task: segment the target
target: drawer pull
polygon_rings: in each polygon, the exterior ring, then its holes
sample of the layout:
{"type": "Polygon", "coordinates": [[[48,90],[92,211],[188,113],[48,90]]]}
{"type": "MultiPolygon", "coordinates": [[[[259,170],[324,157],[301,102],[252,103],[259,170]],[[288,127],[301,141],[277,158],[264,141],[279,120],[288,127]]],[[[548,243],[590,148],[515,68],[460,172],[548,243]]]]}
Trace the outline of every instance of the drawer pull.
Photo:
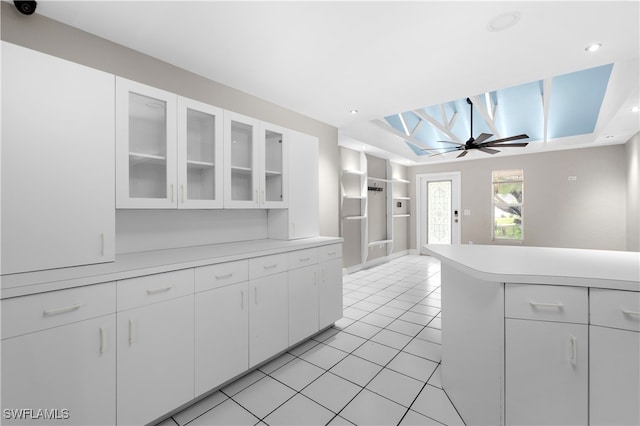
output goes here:
{"type": "Polygon", "coordinates": [[[218,280],[230,278],[233,276],[233,273],[227,273],[229,274],[219,275],[215,275],[215,278],[218,280]]]}
{"type": "Polygon", "coordinates": [[[623,308],[622,310],[621,310],[623,314],[629,316],[633,316],[640,317],[640,312],[634,311],[630,311],[623,308]]]}
{"type": "Polygon", "coordinates": [[[274,265],[268,265],[263,267],[265,271],[266,270],[273,269],[277,267],[277,264],[272,264],[274,265]]]}
{"type": "Polygon", "coordinates": [[[549,308],[563,309],[564,305],[561,303],[542,303],[538,302],[530,301],[530,305],[534,308],[538,307],[549,308]]]}
{"type": "Polygon", "coordinates": [[[254,287],[254,302],[257,306],[258,302],[258,288],[256,287],[254,287]]]}
{"type": "Polygon", "coordinates": [[[82,305],[81,303],[70,306],[56,309],[46,309],[43,311],[43,315],[46,316],[51,316],[70,312],[78,310],[82,305]]]}
{"type": "Polygon", "coordinates": [[[306,257],[304,258],[300,258],[299,261],[302,262],[306,262],[310,260],[310,257],[306,257]]]}
{"type": "Polygon", "coordinates": [[[575,336],[571,336],[570,339],[572,348],[570,361],[573,366],[577,366],[577,339],[575,336]]]}
{"type": "Polygon", "coordinates": [[[172,289],[172,286],[168,286],[168,287],[156,289],[147,289],[146,291],[148,295],[158,294],[159,293],[166,292],[172,289]]]}
{"type": "Polygon", "coordinates": [[[329,256],[333,256],[337,254],[337,252],[335,251],[330,251],[332,252],[328,252],[327,255],[329,256]]]}
{"type": "Polygon", "coordinates": [[[134,322],[133,320],[129,320],[128,326],[129,325],[128,329],[129,333],[129,337],[128,342],[131,347],[134,342],[135,337],[134,334],[134,322]]]}
{"type": "Polygon", "coordinates": [[[244,292],[242,289],[240,293],[241,295],[241,310],[244,310],[244,292]]]}
{"type": "Polygon", "coordinates": [[[105,344],[105,332],[104,328],[100,327],[99,331],[100,337],[100,353],[101,355],[104,354],[105,344]]]}

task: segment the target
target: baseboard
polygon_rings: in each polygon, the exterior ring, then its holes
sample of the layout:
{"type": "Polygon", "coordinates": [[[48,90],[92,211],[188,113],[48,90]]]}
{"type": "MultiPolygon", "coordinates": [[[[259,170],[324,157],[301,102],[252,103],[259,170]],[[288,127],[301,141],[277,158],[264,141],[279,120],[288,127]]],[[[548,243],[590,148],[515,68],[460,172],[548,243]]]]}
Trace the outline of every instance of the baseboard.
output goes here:
{"type": "Polygon", "coordinates": [[[392,254],[388,256],[385,256],[374,259],[361,264],[354,265],[343,269],[343,275],[348,275],[357,272],[361,270],[365,270],[388,262],[394,259],[410,254],[419,254],[418,252],[412,253],[411,250],[404,250],[392,254]]]}

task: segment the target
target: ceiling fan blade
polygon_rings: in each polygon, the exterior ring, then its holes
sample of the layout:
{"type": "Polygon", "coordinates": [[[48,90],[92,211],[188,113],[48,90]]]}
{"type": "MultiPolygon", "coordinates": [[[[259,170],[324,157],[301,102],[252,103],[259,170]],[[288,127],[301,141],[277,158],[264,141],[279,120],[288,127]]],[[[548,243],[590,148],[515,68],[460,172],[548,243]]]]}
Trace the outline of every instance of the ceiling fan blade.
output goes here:
{"type": "Polygon", "coordinates": [[[500,147],[524,147],[528,145],[528,142],[518,143],[506,143],[504,144],[500,143],[488,142],[484,144],[481,146],[486,147],[491,147],[495,146],[500,147]]]}
{"type": "Polygon", "coordinates": [[[439,150],[447,150],[452,151],[457,150],[460,148],[458,147],[434,147],[430,148],[422,148],[420,149],[424,151],[439,150]]]}
{"type": "Polygon", "coordinates": [[[469,152],[466,150],[462,151],[456,158],[459,158],[464,156],[469,152]]]}
{"type": "Polygon", "coordinates": [[[516,140],[524,139],[529,138],[529,136],[525,134],[522,134],[518,135],[505,138],[497,139],[498,140],[489,141],[492,143],[499,143],[511,141],[516,140]]]}
{"type": "Polygon", "coordinates": [[[484,141],[494,135],[490,134],[484,133],[482,133],[474,140],[474,144],[478,145],[484,142],[484,141]]]}
{"type": "Polygon", "coordinates": [[[486,153],[492,154],[496,154],[496,153],[500,152],[500,151],[493,149],[487,148],[483,146],[479,147],[478,148],[478,149],[486,153]]]}
{"type": "Polygon", "coordinates": [[[428,156],[429,158],[441,155],[446,154],[450,152],[454,152],[452,151],[443,151],[445,152],[441,152],[433,154],[432,154],[428,156]]]}
{"type": "Polygon", "coordinates": [[[444,141],[440,140],[436,142],[443,143],[452,144],[462,146],[464,146],[464,144],[461,144],[456,142],[448,141],[444,141]]]}

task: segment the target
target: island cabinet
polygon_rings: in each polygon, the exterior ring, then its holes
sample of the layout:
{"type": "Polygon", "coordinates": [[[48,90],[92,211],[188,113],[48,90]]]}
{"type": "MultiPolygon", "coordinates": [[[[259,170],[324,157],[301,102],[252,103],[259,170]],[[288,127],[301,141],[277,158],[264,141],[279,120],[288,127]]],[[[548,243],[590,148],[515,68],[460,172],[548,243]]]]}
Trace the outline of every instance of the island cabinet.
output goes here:
{"type": "Polygon", "coordinates": [[[640,423],[640,293],[635,292],[592,288],[590,292],[590,368],[589,372],[590,392],[589,416],[591,425],[636,425],[640,423]]]}
{"type": "Polygon", "coordinates": [[[195,392],[196,396],[210,390],[249,369],[249,314],[248,291],[248,260],[242,260],[195,268],[195,392]]]}
{"type": "Polygon", "coordinates": [[[588,372],[589,366],[588,351],[588,289],[574,287],[507,284],[505,290],[505,420],[508,425],[550,425],[554,424],[571,425],[586,425],[588,421],[588,372]]]}
{"type": "Polygon", "coordinates": [[[43,424],[55,421],[73,425],[113,425],[116,420],[116,319],[115,315],[116,299],[115,283],[106,283],[93,286],[82,287],[2,300],[2,382],[2,394],[3,424],[43,424]],[[21,419],[18,411],[27,409],[43,409],[49,410],[45,417],[37,418],[38,413],[24,414],[21,419]]]}
{"type": "Polygon", "coordinates": [[[2,275],[32,271],[108,262],[115,259],[114,92],[114,75],[2,41],[2,109],[2,156],[1,219],[2,235],[2,275]]]}
{"type": "Polygon", "coordinates": [[[117,281],[117,423],[123,425],[146,424],[173,408],[178,407],[194,398],[194,269],[176,271],[117,281]]]}
{"type": "Polygon", "coordinates": [[[160,89],[116,76],[116,208],[223,208],[222,166],[223,156],[222,110],[160,89]]]}

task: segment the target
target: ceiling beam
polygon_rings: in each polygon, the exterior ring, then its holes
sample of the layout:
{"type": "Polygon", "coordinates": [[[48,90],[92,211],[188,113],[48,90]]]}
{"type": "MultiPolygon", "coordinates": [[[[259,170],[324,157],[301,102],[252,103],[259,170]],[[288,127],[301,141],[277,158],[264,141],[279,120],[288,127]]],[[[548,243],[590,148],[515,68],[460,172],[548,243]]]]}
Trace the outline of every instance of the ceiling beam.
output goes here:
{"type": "Polygon", "coordinates": [[[472,102],[476,109],[480,114],[489,127],[492,133],[496,139],[500,139],[501,137],[495,124],[494,119],[490,116],[488,112],[485,104],[479,96],[474,96],[470,98],[472,102]]]}
{"type": "Polygon", "coordinates": [[[423,111],[419,110],[412,111],[421,119],[427,122],[439,130],[451,139],[452,141],[461,145],[464,145],[457,136],[453,133],[448,125],[443,124],[423,111]]]}
{"type": "Polygon", "coordinates": [[[385,121],[381,119],[372,120],[372,123],[386,131],[402,139],[412,143],[418,146],[423,149],[430,154],[433,153],[433,148],[428,146],[423,142],[412,136],[408,136],[402,132],[394,128],[385,121]]]}

